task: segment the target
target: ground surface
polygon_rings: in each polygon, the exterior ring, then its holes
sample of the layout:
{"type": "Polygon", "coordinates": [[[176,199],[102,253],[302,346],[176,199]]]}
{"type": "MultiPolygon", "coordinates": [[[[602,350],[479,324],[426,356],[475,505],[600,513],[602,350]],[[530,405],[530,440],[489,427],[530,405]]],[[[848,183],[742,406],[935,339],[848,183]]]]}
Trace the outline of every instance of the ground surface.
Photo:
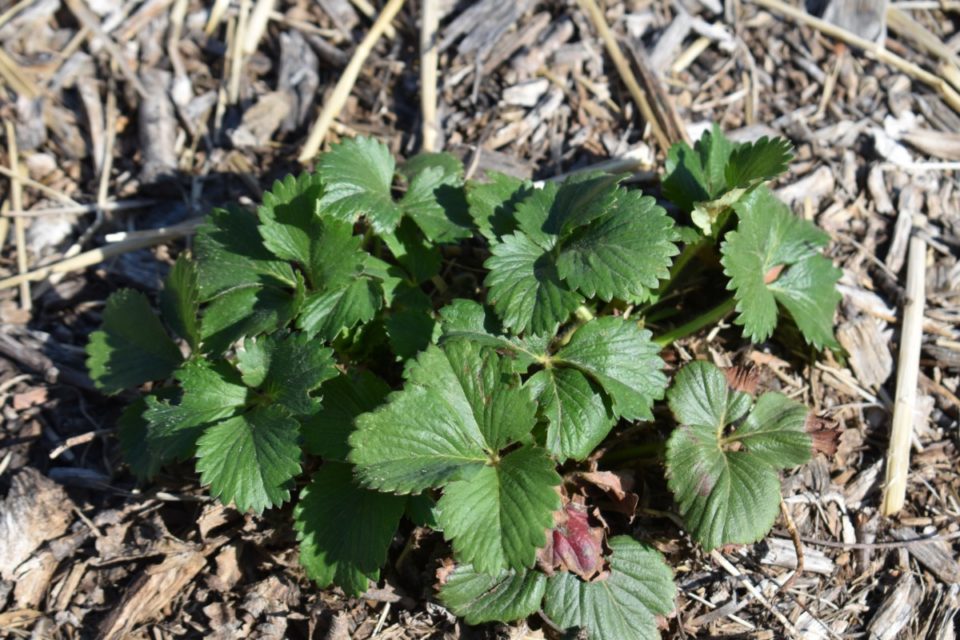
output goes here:
{"type": "MultiPolygon", "coordinates": [[[[207,499],[190,466],[169,469],[149,486],[139,486],[120,459],[112,427],[124,402],[97,394],[83,372],[83,347],[110,292],[124,285],[155,292],[194,219],[223,202],[255,202],[272,180],[292,170],[314,118],[372,21],[347,0],[278,1],[261,38],[250,35],[254,2],[204,3],[192,0],[26,0],[0,8],[0,109],[3,167],[11,166],[12,130],[24,182],[0,181],[4,211],[31,211],[21,227],[2,217],[0,277],[44,266],[98,247],[121,248],[106,261],[84,260],[30,286],[0,289],[0,549],[0,637],[293,638],[555,637],[545,623],[467,629],[433,601],[433,572],[447,551],[438,537],[407,529],[396,541],[384,583],[359,601],[314,588],[299,571],[287,509],[252,518],[207,499]],[[173,239],[158,245],[150,231],[162,228],[173,239]],[[229,7],[213,22],[204,5],[229,7]],[[145,239],[149,247],[133,251],[130,243],[145,239]]],[[[787,589],[778,591],[797,557],[780,524],[766,541],[711,556],[698,552],[668,520],[639,516],[635,531],[654,539],[676,567],[680,594],[676,616],[664,622],[664,637],[953,638],[960,601],[960,468],[957,389],[960,364],[960,182],[960,117],[946,81],[889,64],[749,1],[607,2],[606,16],[616,35],[636,51],[693,139],[711,121],[741,140],[779,133],[794,143],[798,158],[778,187],[797,212],[816,220],[833,238],[829,254],[844,271],[837,332],[848,358],[788,348],[789,335],[751,346],[726,325],[681,343],[664,354],[673,365],[698,356],[723,364],[751,362],[761,368],[762,384],[800,398],[845,429],[836,456],[819,458],[785,479],[786,502],[805,542],[805,570],[787,589]],[[926,243],[926,304],[919,390],[906,508],[893,520],[878,515],[889,432],[911,224],[926,243]],[[906,545],[904,538],[935,535],[940,541],[906,545]]],[[[638,185],[655,193],[664,155],[642,121],[584,10],[574,2],[441,2],[439,118],[443,147],[463,156],[475,173],[490,168],[544,179],[610,158],[631,158],[638,185]]],[[[401,156],[417,151],[420,138],[418,3],[409,2],[366,63],[327,140],[360,132],[381,137],[401,156]]],[[[890,23],[886,49],[940,78],[956,81],[960,35],[957,2],[903,2],[890,5],[911,20],[890,23]],[[927,46],[908,36],[918,26],[928,31],[927,46]]],[[[845,25],[869,38],[880,33],[868,19],[845,25]]]]}

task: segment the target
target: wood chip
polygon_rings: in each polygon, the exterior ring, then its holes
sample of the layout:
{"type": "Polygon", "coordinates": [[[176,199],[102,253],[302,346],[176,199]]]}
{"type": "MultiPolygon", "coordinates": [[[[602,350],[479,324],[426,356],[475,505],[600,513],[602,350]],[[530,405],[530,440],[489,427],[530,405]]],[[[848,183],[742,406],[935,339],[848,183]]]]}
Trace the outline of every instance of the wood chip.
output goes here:
{"type": "Polygon", "coordinates": [[[876,389],[883,385],[892,373],[893,361],[889,346],[893,332],[884,322],[875,318],[862,317],[843,323],[837,330],[837,337],[841,345],[850,355],[850,365],[860,383],[867,388],[876,389]]]}
{"type": "Polygon", "coordinates": [[[14,576],[14,572],[41,544],[64,534],[73,519],[74,504],[61,486],[47,478],[33,468],[26,467],[13,476],[9,493],[0,504],[0,578],[9,579],[14,576]]]}
{"type": "Polygon", "coordinates": [[[901,577],[894,588],[878,608],[878,614],[873,618],[868,626],[870,640],[895,640],[901,637],[900,632],[906,628],[916,617],[917,613],[916,608],[921,597],[922,591],[912,574],[907,573],[901,577]]]}
{"type": "MultiPolygon", "coordinates": [[[[933,541],[909,545],[906,547],[908,552],[942,581],[947,584],[960,584],[960,564],[948,543],[940,541],[933,541]]],[[[899,528],[891,530],[891,535],[898,540],[910,540],[920,537],[912,528],[899,528]]]]}

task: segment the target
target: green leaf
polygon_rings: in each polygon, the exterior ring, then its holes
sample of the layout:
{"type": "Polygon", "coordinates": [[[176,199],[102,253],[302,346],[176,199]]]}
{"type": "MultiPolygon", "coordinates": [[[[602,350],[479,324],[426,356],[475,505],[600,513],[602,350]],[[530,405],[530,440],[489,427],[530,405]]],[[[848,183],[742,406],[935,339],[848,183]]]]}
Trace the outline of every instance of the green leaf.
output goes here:
{"type": "Polygon", "coordinates": [[[182,360],[181,352],[165,331],[159,319],[143,294],[130,290],[120,290],[109,296],[103,312],[101,329],[92,334],[86,348],[87,357],[86,364],[94,384],[105,393],[114,394],[126,389],[137,387],[145,382],[167,379],[182,360]]]}
{"type": "Polygon", "coordinates": [[[542,339],[510,337],[504,335],[496,317],[478,302],[465,299],[455,299],[440,309],[441,340],[467,339],[482,345],[497,349],[502,355],[512,358],[511,370],[522,374],[535,362],[545,362],[547,345],[549,338],[542,339]]]}
{"type": "Polygon", "coordinates": [[[694,539],[708,549],[731,543],[750,543],[762,538],[772,527],[779,509],[780,493],[778,470],[806,462],[812,453],[812,443],[804,428],[807,411],[802,405],[778,393],[763,394],[750,412],[750,396],[728,388],[723,372],[709,362],[697,361],[684,366],[676,376],[668,395],[669,404],[679,425],[668,440],[666,454],[668,485],[675,496],[682,516],[694,539]]]}
{"type": "Polygon", "coordinates": [[[534,424],[536,407],[526,389],[520,386],[519,376],[510,374],[504,362],[492,352],[464,339],[445,344],[443,348],[430,346],[407,369],[407,381],[402,391],[391,395],[389,402],[375,411],[361,416],[356,420],[357,429],[350,437],[351,448],[350,461],[356,464],[358,477],[371,488],[400,493],[417,493],[427,488],[440,486],[485,466],[502,447],[526,438],[534,424]]]}
{"type": "Polygon", "coordinates": [[[497,172],[487,172],[490,182],[482,183],[471,181],[466,185],[466,196],[469,214],[480,233],[493,243],[498,238],[516,230],[514,215],[517,205],[528,197],[532,192],[532,186],[529,182],[497,172]]]}
{"type": "Polygon", "coordinates": [[[287,262],[276,259],[265,247],[257,226],[257,217],[242,209],[217,209],[207,216],[205,223],[198,231],[195,241],[195,246],[198,265],[198,282],[201,302],[206,302],[223,293],[246,287],[267,285],[291,288],[295,283],[294,271],[287,262]]]}
{"type": "Polygon", "coordinates": [[[754,142],[739,144],[730,155],[724,170],[725,182],[731,188],[737,187],[742,188],[750,186],[760,182],[772,179],[785,171],[793,157],[790,143],[782,138],[769,138],[765,136],[754,142]]]}
{"type": "Polygon", "coordinates": [[[349,452],[348,438],[354,429],[354,420],[363,413],[372,411],[384,403],[390,388],[384,381],[368,371],[361,371],[352,376],[341,375],[326,382],[320,387],[322,406],[319,412],[301,421],[305,452],[321,456],[326,460],[345,461],[349,452]]]}
{"type": "Polygon", "coordinates": [[[242,338],[272,331],[287,325],[295,316],[300,304],[299,293],[291,293],[274,287],[249,286],[227,292],[213,300],[203,311],[201,322],[201,338],[205,350],[210,353],[223,353],[236,341],[242,338]]]}
{"type": "Polygon", "coordinates": [[[387,552],[395,534],[406,503],[404,498],[360,488],[353,480],[349,464],[325,463],[314,475],[309,485],[303,489],[294,512],[294,522],[300,544],[300,560],[310,578],[322,588],[334,584],[341,587],[348,595],[359,596],[367,590],[370,580],[378,581],[380,568],[386,562],[387,552]]]}
{"type": "Polygon", "coordinates": [[[588,226],[578,230],[561,244],[557,265],[558,274],[567,284],[589,298],[598,297],[607,301],[616,298],[629,302],[640,302],[659,285],[660,279],[669,277],[670,258],[680,252],[674,243],[677,237],[672,220],[654,199],[637,191],[631,191],[621,196],[608,212],[588,226]]]}
{"type": "Polygon", "coordinates": [[[180,385],[179,397],[171,398],[149,396],[145,397],[146,407],[143,416],[149,425],[147,436],[150,452],[161,464],[185,458],[192,453],[198,439],[207,426],[236,414],[248,401],[249,391],[242,382],[238,373],[230,364],[223,360],[213,363],[203,359],[194,359],[184,364],[174,375],[180,385]]]}
{"type": "Polygon", "coordinates": [[[311,251],[315,227],[319,224],[318,205],[323,189],[317,176],[303,172],[299,177],[288,175],[283,179],[275,182],[270,191],[264,193],[262,205],[257,209],[261,224],[258,229],[264,244],[275,256],[284,260],[295,262],[307,267],[311,264],[311,251]]]}
{"type": "Polygon", "coordinates": [[[160,295],[160,306],[164,319],[177,335],[186,341],[194,352],[198,349],[200,342],[200,331],[198,318],[199,310],[199,290],[197,266],[195,262],[187,259],[185,255],[180,255],[167,277],[164,288],[160,295]]]}
{"type": "Polygon", "coordinates": [[[361,136],[341,142],[319,158],[317,171],[324,185],[324,191],[320,204],[321,211],[351,223],[361,216],[366,216],[375,230],[379,232],[391,232],[401,220],[402,210],[392,198],[392,186],[395,170],[395,162],[388,148],[374,139],[361,136]]]}
{"type": "Polygon", "coordinates": [[[568,177],[555,191],[545,186],[544,193],[554,193],[547,218],[543,226],[543,230],[557,235],[564,236],[575,228],[586,225],[603,216],[609,212],[619,196],[626,193],[617,186],[626,176],[597,172],[583,172],[568,177]]]}
{"type": "Polygon", "coordinates": [[[569,343],[560,349],[552,359],[556,363],[574,367],[596,381],[612,399],[614,413],[629,420],[648,420],[652,418],[651,408],[654,401],[662,398],[667,384],[666,378],[662,371],[664,364],[659,355],[659,349],[651,340],[650,332],[639,328],[636,322],[610,316],[593,319],[577,329],[569,343]]]}
{"type": "Polygon", "coordinates": [[[405,161],[399,168],[399,172],[409,181],[422,172],[434,168],[439,169],[444,175],[462,182],[464,175],[464,168],[460,159],[450,153],[444,152],[421,152],[405,161]]]}
{"type": "Polygon", "coordinates": [[[373,319],[382,304],[383,294],[380,284],[374,280],[361,276],[338,288],[311,293],[305,299],[301,313],[297,320],[297,327],[310,336],[326,341],[332,341],[342,333],[351,329],[358,324],[366,323],[373,319]]]}
{"type": "Polygon", "coordinates": [[[403,210],[422,230],[428,239],[436,243],[451,242],[471,236],[470,222],[462,186],[462,174],[448,173],[443,166],[430,166],[416,173],[412,178],[408,189],[399,204],[403,210]]]}
{"type": "Polygon", "coordinates": [[[446,538],[451,540],[456,556],[461,562],[470,563],[480,572],[493,573],[505,568],[531,567],[535,563],[537,549],[546,544],[545,531],[553,525],[553,511],[561,507],[559,497],[554,488],[562,482],[554,468],[554,464],[542,448],[524,446],[504,456],[494,465],[482,467],[468,477],[448,483],[438,504],[438,519],[446,538]]]}
{"type": "Polygon", "coordinates": [[[523,619],[539,610],[544,596],[547,580],[544,574],[535,570],[505,570],[494,576],[480,572],[470,565],[460,565],[450,575],[440,590],[439,598],[448,609],[471,625],[497,621],[506,622],[523,619]]]}
{"type": "Polygon", "coordinates": [[[669,150],[666,165],[666,174],[662,182],[663,190],[665,196],[686,211],[693,211],[695,203],[712,200],[721,196],[728,188],[725,172],[728,161],[735,148],[735,144],[728,139],[715,123],[710,131],[706,131],[696,143],[693,150],[685,143],[676,144],[669,150]]]}
{"type": "Polygon", "coordinates": [[[305,334],[274,334],[257,338],[248,338],[237,354],[237,362],[244,383],[253,388],[258,388],[260,392],[271,404],[279,404],[295,414],[311,414],[318,408],[318,401],[310,396],[310,392],[337,375],[331,349],[319,347],[305,334]]]}
{"type": "Polygon", "coordinates": [[[387,333],[394,353],[403,361],[411,358],[424,349],[435,340],[438,330],[437,323],[433,316],[429,298],[418,289],[409,290],[423,296],[424,300],[418,304],[412,304],[395,308],[387,317],[385,321],[387,333]]]}
{"type": "Polygon", "coordinates": [[[548,420],[546,448],[561,461],[570,458],[581,460],[589,456],[610,431],[616,422],[615,418],[599,387],[579,371],[569,368],[554,367],[537,372],[527,383],[539,401],[540,411],[548,420]]]}
{"type": "Polygon", "coordinates": [[[765,340],[772,334],[777,322],[777,302],[784,306],[797,323],[807,341],[818,348],[837,346],[832,333],[833,313],[841,297],[835,286],[841,274],[828,260],[819,254],[819,248],[827,243],[828,237],[811,223],[793,215],[787,206],[765,187],[761,186],[744,196],[734,207],[739,217],[738,230],[728,233],[721,247],[723,267],[730,278],[729,288],[735,291],[738,315],[736,322],[744,327],[744,333],[756,343],[765,340]]]}
{"type": "Polygon", "coordinates": [[[439,274],[442,263],[442,257],[438,246],[425,238],[423,233],[412,220],[404,219],[393,233],[383,234],[381,236],[385,244],[400,265],[409,275],[411,280],[419,284],[428,280],[439,274]]]}
{"type": "Polygon", "coordinates": [[[502,242],[493,246],[491,250],[492,255],[484,265],[489,271],[484,282],[489,289],[488,299],[501,319],[504,326],[516,333],[531,331],[536,334],[553,334],[560,323],[564,322],[583,300],[582,296],[572,291],[560,280],[556,265],[551,254],[528,236],[519,232],[502,237],[502,242]]]}
{"type": "Polygon", "coordinates": [[[152,451],[148,441],[148,423],[143,414],[147,406],[144,398],[140,398],[126,406],[117,421],[117,430],[121,451],[124,459],[138,480],[145,481],[154,477],[159,471],[162,465],[162,460],[152,451]]]}
{"type": "Polygon", "coordinates": [[[666,615],[674,610],[676,593],[672,573],[659,552],[626,536],[616,536],[608,541],[611,552],[609,558],[610,574],[606,579],[585,582],[570,572],[557,573],[548,580],[544,608],[547,616],[564,629],[578,628],[586,630],[592,640],[619,640],[628,638],[639,640],[658,640],[660,636],[656,617],[666,615]]]}
{"type": "Polygon", "coordinates": [[[257,408],[248,413],[230,418],[206,429],[197,442],[197,466],[203,485],[209,485],[211,495],[219,498],[225,503],[234,502],[241,511],[252,510],[258,514],[268,507],[280,505],[289,499],[294,477],[300,472],[299,424],[279,407],[257,408]]]}

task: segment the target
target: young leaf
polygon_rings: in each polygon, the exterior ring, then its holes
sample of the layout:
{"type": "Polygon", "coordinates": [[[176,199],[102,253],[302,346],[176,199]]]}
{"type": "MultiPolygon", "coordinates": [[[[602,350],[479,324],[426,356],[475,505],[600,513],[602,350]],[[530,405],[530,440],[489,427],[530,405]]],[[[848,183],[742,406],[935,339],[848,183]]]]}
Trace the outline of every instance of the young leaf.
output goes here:
{"type": "Polygon", "coordinates": [[[122,290],[110,295],[104,308],[102,328],[92,334],[86,348],[88,371],[97,388],[109,394],[136,387],[146,382],[166,379],[182,361],[181,353],[165,331],[144,294],[130,290],[122,290]]]}
{"type": "Polygon", "coordinates": [[[324,186],[324,191],[320,204],[320,210],[351,223],[361,215],[367,217],[375,230],[379,232],[391,232],[401,220],[402,210],[392,198],[392,186],[396,164],[388,148],[374,139],[361,136],[343,141],[321,156],[317,170],[324,186]]]}
{"type": "Polygon", "coordinates": [[[230,418],[206,429],[197,442],[197,466],[203,485],[209,485],[211,495],[219,498],[225,503],[234,502],[241,511],[252,510],[259,515],[267,507],[278,506],[288,500],[295,476],[300,472],[299,424],[279,407],[256,408],[248,413],[230,418]]]}
{"type": "Polygon", "coordinates": [[[668,380],[662,372],[664,364],[659,355],[659,349],[651,340],[650,331],[640,329],[636,322],[609,316],[593,319],[577,329],[569,343],[560,349],[551,360],[557,364],[571,366],[581,371],[599,384],[612,399],[614,414],[630,420],[648,420],[652,418],[651,408],[654,401],[662,398],[668,380]]]}
{"type": "Polygon", "coordinates": [[[337,372],[330,348],[318,348],[306,334],[275,334],[256,339],[248,338],[237,354],[237,362],[244,383],[253,388],[257,388],[272,403],[279,404],[295,414],[311,414],[318,408],[319,402],[309,394],[323,382],[336,376],[337,372]]]}
{"type": "Polygon", "coordinates": [[[589,298],[598,297],[607,301],[616,298],[630,302],[641,302],[659,283],[660,279],[669,277],[670,258],[680,252],[674,243],[677,237],[672,220],[654,199],[637,191],[631,191],[621,196],[606,213],[562,242],[557,263],[558,274],[567,284],[589,298]]]}
{"type": "Polygon", "coordinates": [[[294,522],[300,544],[300,560],[310,578],[322,588],[336,583],[349,595],[358,596],[367,590],[370,580],[378,580],[380,567],[386,562],[387,552],[396,531],[406,503],[405,498],[377,492],[359,487],[353,479],[350,465],[328,462],[318,469],[308,486],[304,488],[294,512],[294,522]]]}
{"type": "Polygon", "coordinates": [[[165,398],[152,395],[145,398],[146,406],[143,416],[149,426],[146,437],[150,451],[161,464],[184,458],[192,453],[199,437],[208,426],[236,414],[247,402],[249,391],[242,382],[238,373],[230,364],[223,360],[213,363],[203,359],[192,359],[185,364],[173,374],[180,384],[179,398],[165,398]]]}
{"type": "Polygon", "coordinates": [[[462,173],[449,173],[444,166],[430,166],[422,169],[412,177],[407,191],[399,203],[405,214],[409,215],[431,241],[436,243],[451,242],[471,236],[467,211],[467,204],[462,192],[462,173]]]}
{"type": "Polygon", "coordinates": [[[345,461],[349,452],[348,438],[354,429],[354,420],[361,414],[374,410],[384,402],[390,389],[386,383],[369,371],[362,371],[352,376],[340,375],[324,383],[320,388],[322,407],[319,412],[301,421],[305,452],[321,456],[326,460],[345,461]]]}
{"type": "Polygon", "coordinates": [[[587,457],[606,436],[615,424],[616,419],[600,388],[582,373],[574,369],[559,367],[552,367],[537,372],[527,383],[539,401],[541,411],[548,421],[546,448],[561,460],[569,458],[581,460],[587,457]]]}
{"type": "Polygon", "coordinates": [[[431,487],[442,486],[467,471],[475,471],[491,461],[491,456],[508,444],[524,439],[533,427],[536,408],[527,391],[520,386],[519,376],[508,374],[503,362],[493,353],[463,339],[445,344],[443,348],[432,346],[420,354],[407,370],[407,382],[402,392],[393,394],[388,403],[375,411],[361,416],[356,420],[357,430],[350,438],[351,449],[350,461],[356,464],[358,476],[370,488],[401,493],[416,493],[431,487]]]}
{"type": "Polygon", "coordinates": [[[274,183],[270,191],[264,193],[262,205],[258,209],[260,224],[258,230],[263,239],[263,243],[277,258],[298,263],[308,268],[311,264],[312,247],[317,228],[322,224],[318,211],[318,203],[323,191],[319,179],[314,175],[305,173],[297,177],[290,175],[274,183]]]}
{"type": "Polygon", "coordinates": [[[665,615],[673,610],[676,593],[672,573],[659,552],[626,536],[618,536],[610,539],[608,543],[612,553],[609,557],[610,575],[603,579],[588,583],[568,572],[557,573],[548,580],[544,606],[546,615],[564,629],[580,628],[587,631],[592,640],[618,640],[628,638],[640,640],[658,640],[660,636],[656,616],[665,615]]]}
{"type": "Polygon", "coordinates": [[[224,293],[246,287],[269,285],[275,287],[292,287],[295,283],[293,269],[286,261],[278,260],[265,247],[257,226],[257,217],[242,209],[217,209],[207,216],[205,223],[198,231],[195,241],[195,246],[198,264],[198,283],[201,302],[206,302],[224,293]]]}
{"type": "Polygon", "coordinates": [[[832,333],[833,313],[841,297],[835,286],[841,272],[817,251],[828,241],[827,235],[810,223],[793,215],[787,206],[765,187],[760,186],[742,198],[734,207],[739,217],[738,230],[728,233],[721,249],[723,266],[730,279],[729,288],[735,291],[738,315],[736,322],[744,327],[744,333],[755,342],[763,341],[771,335],[777,323],[777,302],[783,305],[794,319],[807,341],[818,348],[837,346],[832,333]]]}
{"type": "Polygon", "coordinates": [[[772,526],[778,512],[780,496],[779,470],[804,463],[811,455],[812,443],[804,428],[807,408],[778,393],[763,394],[746,418],[751,402],[747,394],[729,388],[723,372],[708,362],[696,361],[685,366],[676,376],[668,395],[669,404],[679,426],[668,439],[666,457],[669,485],[692,537],[708,549],[730,543],[751,543],[763,537],[772,526]]]}
{"type": "Polygon", "coordinates": [[[299,328],[312,338],[316,337],[324,341],[332,341],[342,333],[351,329],[358,324],[362,324],[371,321],[381,306],[383,298],[381,286],[377,281],[364,277],[358,277],[341,286],[333,289],[315,292],[308,295],[296,323],[299,328]]]}
{"type": "Polygon", "coordinates": [[[730,155],[724,170],[725,181],[729,188],[744,188],[760,182],[772,179],[785,171],[793,156],[790,143],[782,138],[769,138],[765,136],[754,142],[739,144],[730,155]]]}
{"type": "Polygon", "coordinates": [[[560,323],[564,322],[583,301],[582,296],[571,290],[560,280],[556,265],[549,251],[521,232],[503,237],[491,250],[492,255],[483,266],[490,270],[484,283],[489,287],[488,298],[501,319],[504,326],[516,333],[531,331],[536,334],[553,334],[560,323]]]}
{"type": "Polygon", "coordinates": [[[209,303],[203,311],[201,321],[201,339],[205,351],[212,354],[219,354],[225,351],[236,341],[242,338],[272,331],[285,326],[294,318],[302,302],[299,291],[291,293],[272,286],[263,286],[253,285],[225,292],[209,303]]]}
{"type": "Polygon", "coordinates": [[[456,568],[441,588],[439,596],[444,605],[456,615],[465,619],[467,623],[473,625],[496,621],[506,622],[523,619],[539,610],[545,593],[547,578],[542,572],[535,570],[507,570],[494,575],[479,572],[467,563],[456,568]]]}
{"type": "Polygon", "coordinates": [[[484,466],[467,477],[448,483],[438,504],[438,520],[446,538],[452,540],[455,553],[460,561],[472,564],[479,572],[493,573],[508,567],[516,569],[533,566],[537,549],[546,544],[545,532],[553,523],[553,511],[561,505],[554,487],[562,482],[545,450],[530,446],[524,446],[503,456],[494,466],[484,466]]]}
{"type": "Polygon", "coordinates": [[[666,174],[662,181],[664,195],[670,200],[686,211],[693,211],[695,203],[712,200],[722,195],[728,188],[725,172],[728,161],[736,145],[727,138],[715,123],[709,131],[705,131],[692,150],[686,143],[676,144],[669,150],[666,165],[666,174]]]}
{"type": "Polygon", "coordinates": [[[532,192],[532,186],[529,182],[497,172],[488,172],[489,183],[468,182],[466,188],[466,196],[469,214],[480,233],[492,243],[499,238],[515,231],[514,213],[518,204],[527,198],[532,192]]]}
{"type": "Polygon", "coordinates": [[[384,243],[400,265],[409,275],[412,280],[419,284],[427,281],[439,274],[442,263],[442,257],[438,246],[425,238],[423,233],[412,220],[404,219],[393,233],[381,234],[384,243]]]}
{"type": "Polygon", "coordinates": [[[196,263],[181,255],[168,274],[164,288],[160,295],[160,306],[164,319],[177,335],[187,342],[194,352],[199,348],[200,332],[198,317],[199,311],[199,289],[197,268],[196,263]]]}

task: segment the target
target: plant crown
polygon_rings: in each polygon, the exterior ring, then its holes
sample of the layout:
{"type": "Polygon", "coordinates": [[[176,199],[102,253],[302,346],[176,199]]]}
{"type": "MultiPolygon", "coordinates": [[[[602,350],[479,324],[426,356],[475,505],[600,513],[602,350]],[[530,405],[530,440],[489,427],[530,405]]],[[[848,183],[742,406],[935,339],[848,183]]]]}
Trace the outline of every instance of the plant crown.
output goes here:
{"type": "Polygon", "coordinates": [[[146,388],[119,420],[120,445],[133,471],[146,481],[168,463],[191,459],[213,497],[257,513],[298,497],[292,512],[305,572],[321,586],[336,584],[349,594],[362,594],[379,573],[403,519],[441,532],[449,542],[456,567],[443,578],[439,600],[469,623],[516,620],[540,611],[561,628],[584,628],[593,639],[658,638],[658,619],[674,609],[673,574],[657,549],[628,535],[607,536],[593,499],[575,487],[577,474],[596,470],[638,430],[624,427],[654,420],[654,406],[664,398],[672,416],[668,430],[648,428],[646,438],[666,437],[658,450],[677,509],[691,538],[707,549],[758,540],[770,530],[779,508],[780,470],[803,464],[813,451],[806,407],[774,391],[754,397],[717,366],[693,361],[667,379],[661,347],[732,312],[746,339],[761,343],[783,326],[782,339],[796,343],[796,330],[813,348],[836,347],[832,330],[839,272],[821,252],[828,238],[812,224],[793,215],[765,184],[784,170],[792,154],[781,138],[735,145],[715,127],[691,147],[683,143],[670,150],[660,200],[623,186],[625,176],[591,172],[540,185],[493,172],[485,181],[466,180],[461,162],[448,154],[420,154],[398,166],[385,145],[364,137],[342,142],[320,157],[316,171],[276,182],[255,214],[240,208],[215,209],[198,232],[191,256],[178,258],[154,307],[144,294],[126,289],[111,295],[87,348],[89,374],[104,393],[146,388]],[[705,287],[720,278],[733,297],[706,313],[678,285],[705,287]],[[313,474],[294,491],[305,469],[313,474]]]}

